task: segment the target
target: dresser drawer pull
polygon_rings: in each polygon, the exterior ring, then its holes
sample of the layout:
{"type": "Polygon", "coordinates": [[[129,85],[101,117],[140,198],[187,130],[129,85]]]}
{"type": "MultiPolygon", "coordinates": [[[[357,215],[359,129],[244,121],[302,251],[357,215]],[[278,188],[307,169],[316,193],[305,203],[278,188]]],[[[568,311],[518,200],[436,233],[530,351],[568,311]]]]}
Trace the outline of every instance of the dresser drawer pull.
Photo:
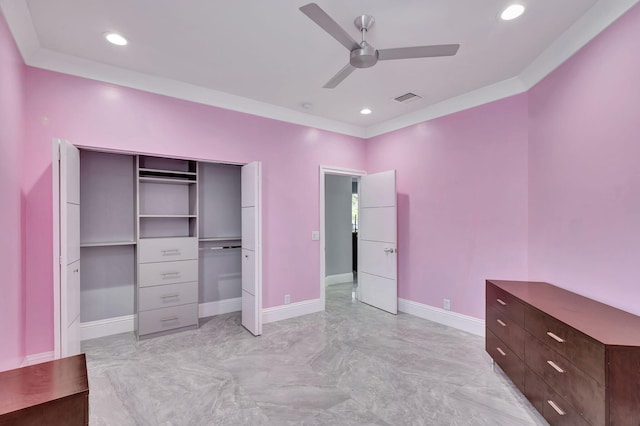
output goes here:
{"type": "Polygon", "coordinates": [[[552,332],[548,331],[546,334],[553,339],[560,343],[564,343],[566,341],[552,332]]]}
{"type": "Polygon", "coordinates": [[[550,400],[547,400],[548,404],[561,416],[563,416],[566,414],[554,401],[550,400]]]}
{"type": "Polygon", "coordinates": [[[165,256],[180,255],[180,250],[176,248],[177,249],[169,249],[161,250],[162,255],[165,256]]]}
{"type": "Polygon", "coordinates": [[[506,323],[499,319],[497,319],[497,323],[501,325],[502,327],[506,327],[506,323]]]}
{"type": "Polygon", "coordinates": [[[168,294],[160,296],[161,299],[178,298],[179,298],[179,294],[177,293],[173,294],[168,294]]]}
{"type": "Polygon", "coordinates": [[[162,279],[172,279],[180,277],[180,272],[178,271],[174,271],[176,272],[167,272],[161,273],[162,279]]]}
{"type": "Polygon", "coordinates": [[[547,363],[553,368],[560,373],[564,373],[566,371],[562,369],[562,368],[552,361],[550,360],[548,360],[547,363]]]}
{"type": "Polygon", "coordinates": [[[502,356],[506,356],[506,353],[499,347],[496,348],[496,349],[502,356]]]}
{"type": "Polygon", "coordinates": [[[505,306],[508,304],[499,298],[496,299],[496,300],[500,305],[505,306]]]}
{"type": "Polygon", "coordinates": [[[176,321],[179,319],[177,316],[173,316],[173,317],[164,318],[159,321],[163,322],[176,321]]]}

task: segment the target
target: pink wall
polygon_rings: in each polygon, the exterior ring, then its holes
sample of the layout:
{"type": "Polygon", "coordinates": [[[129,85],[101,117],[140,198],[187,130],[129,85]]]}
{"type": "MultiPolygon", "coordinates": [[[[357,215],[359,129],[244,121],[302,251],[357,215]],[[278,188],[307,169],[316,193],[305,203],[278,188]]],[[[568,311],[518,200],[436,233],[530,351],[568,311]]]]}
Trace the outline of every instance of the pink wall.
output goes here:
{"type": "Polygon", "coordinates": [[[311,231],[319,229],[319,165],[324,164],[361,169],[364,165],[365,140],[184,101],[52,72],[29,68],[27,74],[27,95],[26,112],[28,161],[25,166],[25,183],[27,190],[27,301],[27,353],[38,353],[52,349],[52,240],[51,141],[53,137],[62,137],[77,145],[233,162],[247,162],[258,160],[263,161],[263,249],[264,261],[263,306],[267,308],[284,304],[284,294],[290,294],[292,303],[319,297],[319,244],[311,239],[311,231]]]}
{"type": "Polygon", "coordinates": [[[444,298],[450,299],[453,311],[477,317],[484,317],[484,287],[486,278],[527,279],[527,95],[519,95],[373,138],[367,144],[367,172],[373,172],[396,168],[397,172],[398,205],[399,297],[442,308],[444,298]]]}
{"type": "Polygon", "coordinates": [[[21,213],[22,206],[21,195],[21,144],[24,138],[23,123],[24,64],[6,24],[4,17],[0,12],[0,207],[0,233],[2,241],[0,245],[0,270],[2,274],[0,304],[0,371],[18,367],[24,356],[24,312],[22,274],[23,247],[21,233],[22,226],[21,213]]]}
{"type": "Polygon", "coordinates": [[[531,279],[545,280],[636,314],[640,314],[640,126],[640,57],[637,46],[640,35],[640,6],[636,6],[530,91],[529,204],[529,267],[531,279]]]}

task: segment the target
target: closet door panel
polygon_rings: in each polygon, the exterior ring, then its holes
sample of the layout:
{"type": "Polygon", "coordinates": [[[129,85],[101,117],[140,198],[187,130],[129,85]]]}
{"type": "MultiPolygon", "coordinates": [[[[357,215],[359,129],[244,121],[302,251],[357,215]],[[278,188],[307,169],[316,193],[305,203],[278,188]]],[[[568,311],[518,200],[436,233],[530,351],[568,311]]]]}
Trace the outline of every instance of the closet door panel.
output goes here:
{"type": "Polygon", "coordinates": [[[68,231],[67,250],[67,261],[70,262],[80,259],[80,205],[67,203],[67,227],[68,231]]]}
{"type": "Polygon", "coordinates": [[[255,251],[255,207],[242,207],[242,248],[255,251]]]}
{"type": "Polygon", "coordinates": [[[66,301],[67,299],[68,325],[69,326],[78,319],[79,322],[80,310],[80,261],[78,260],[67,266],[68,288],[66,301]]]}
{"type": "Polygon", "coordinates": [[[255,266],[255,252],[250,250],[244,249],[242,251],[242,287],[243,291],[255,295],[256,293],[255,266]]]}
{"type": "Polygon", "coordinates": [[[258,312],[256,300],[255,295],[243,290],[242,295],[242,325],[248,328],[252,327],[256,323],[256,319],[258,312]]]}

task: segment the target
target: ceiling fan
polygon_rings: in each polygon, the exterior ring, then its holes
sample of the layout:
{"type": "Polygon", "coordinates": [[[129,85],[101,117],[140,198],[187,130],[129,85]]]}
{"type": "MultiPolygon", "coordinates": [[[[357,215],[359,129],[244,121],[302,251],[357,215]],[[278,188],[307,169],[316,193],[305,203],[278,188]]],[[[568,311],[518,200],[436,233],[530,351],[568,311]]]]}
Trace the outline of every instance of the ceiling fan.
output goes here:
{"type": "Polygon", "coordinates": [[[361,43],[356,42],[346,31],[315,3],[310,3],[299,8],[302,12],[333,37],[350,51],[350,62],[344,67],[325,84],[323,88],[334,88],[353,72],[357,68],[368,68],[376,64],[378,60],[389,60],[431,57],[452,56],[456,54],[460,46],[459,44],[434,45],[385,49],[376,49],[365,41],[365,35],[375,22],[374,17],[369,15],[362,15],[357,17],[354,22],[362,37],[361,43]]]}

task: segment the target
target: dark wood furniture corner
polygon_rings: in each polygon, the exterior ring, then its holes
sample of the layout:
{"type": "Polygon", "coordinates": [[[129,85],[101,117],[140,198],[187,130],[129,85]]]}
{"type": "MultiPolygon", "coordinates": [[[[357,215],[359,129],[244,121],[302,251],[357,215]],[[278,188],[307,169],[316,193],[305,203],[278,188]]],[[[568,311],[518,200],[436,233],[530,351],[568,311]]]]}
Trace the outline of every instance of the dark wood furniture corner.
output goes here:
{"type": "Polygon", "coordinates": [[[486,350],[512,381],[551,425],[640,426],[640,317],[543,282],[531,282],[486,280],[486,350]]]}
{"type": "Polygon", "coordinates": [[[67,426],[78,425],[88,425],[89,414],[88,407],[88,397],[89,393],[85,354],[70,357],[7,371],[0,373],[0,425],[63,425],[67,426]]]}

